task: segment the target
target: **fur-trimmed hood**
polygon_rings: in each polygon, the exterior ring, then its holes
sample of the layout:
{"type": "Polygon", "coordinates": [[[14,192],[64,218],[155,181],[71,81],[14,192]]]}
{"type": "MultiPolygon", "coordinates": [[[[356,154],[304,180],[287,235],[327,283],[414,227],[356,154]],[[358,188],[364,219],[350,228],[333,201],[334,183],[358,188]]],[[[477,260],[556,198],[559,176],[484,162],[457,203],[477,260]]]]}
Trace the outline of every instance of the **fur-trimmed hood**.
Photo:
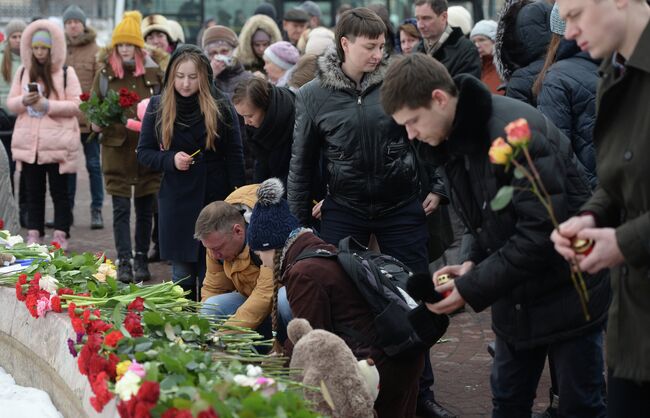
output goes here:
{"type": "MultiPolygon", "coordinates": [[[[166,64],[168,60],[169,54],[162,49],[145,44],[144,50],[145,52],[145,68],[158,67],[162,67],[162,63],[166,64]]],[[[106,46],[99,49],[96,59],[98,64],[109,68],[108,59],[113,50],[113,46],[106,46]]]]}
{"type": "Polygon", "coordinates": [[[30,23],[22,33],[20,48],[21,54],[21,60],[24,67],[29,72],[32,62],[31,58],[33,54],[31,45],[33,36],[38,30],[46,30],[50,33],[52,40],[52,48],[50,49],[51,59],[51,68],[53,73],[62,69],[65,63],[67,53],[67,49],[63,30],[56,24],[48,20],[42,19],[30,23]]]}
{"type": "Polygon", "coordinates": [[[96,42],[97,33],[94,29],[90,27],[86,27],[84,31],[80,36],[75,39],[72,39],[66,35],[65,36],[67,46],[73,47],[77,47],[82,46],[96,42]]]}
{"type": "Polygon", "coordinates": [[[543,0],[532,1],[528,0],[507,0],[499,15],[497,32],[495,44],[494,62],[500,77],[503,81],[508,81],[514,71],[544,57],[551,37],[550,26],[550,15],[552,7],[543,0]]]}
{"type": "MultiPolygon", "coordinates": [[[[356,85],[351,79],[344,74],[341,65],[342,64],[335,47],[329,47],[318,60],[317,77],[320,81],[321,86],[325,88],[331,88],[337,90],[351,89],[356,90],[356,85]]],[[[388,58],[383,58],[377,68],[372,72],[365,75],[361,85],[361,92],[365,91],[369,88],[382,82],[388,66],[388,58]]]]}
{"type": "Polygon", "coordinates": [[[252,45],[252,38],[256,31],[260,29],[267,33],[271,38],[271,44],[282,40],[282,35],[276,23],[269,17],[265,15],[254,15],[248,19],[241,30],[239,37],[239,46],[234,54],[240,63],[247,67],[255,63],[258,59],[253,50],[252,45]]]}

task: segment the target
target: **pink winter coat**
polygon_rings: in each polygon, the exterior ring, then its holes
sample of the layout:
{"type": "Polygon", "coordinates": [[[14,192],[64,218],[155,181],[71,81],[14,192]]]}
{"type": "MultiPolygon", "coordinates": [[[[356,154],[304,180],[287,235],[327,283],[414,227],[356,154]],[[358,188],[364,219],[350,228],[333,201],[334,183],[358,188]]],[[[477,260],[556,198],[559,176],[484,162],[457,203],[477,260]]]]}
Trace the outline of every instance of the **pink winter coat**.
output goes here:
{"type": "Polygon", "coordinates": [[[73,67],[67,67],[66,87],[64,92],[63,66],[66,56],[66,44],[63,31],[59,26],[46,20],[38,20],[28,25],[22,34],[21,45],[21,58],[22,64],[16,71],[7,100],[7,106],[10,111],[18,115],[12,137],[12,148],[13,159],[19,162],[44,164],[59,163],[59,174],[76,172],[80,151],[80,131],[78,121],[81,87],[73,67]],[[29,75],[31,65],[32,53],[31,41],[34,33],[41,29],[48,30],[52,37],[51,62],[54,91],[50,92],[48,113],[41,118],[29,116],[27,109],[22,103],[25,85],[30,82],[29,75]]]}

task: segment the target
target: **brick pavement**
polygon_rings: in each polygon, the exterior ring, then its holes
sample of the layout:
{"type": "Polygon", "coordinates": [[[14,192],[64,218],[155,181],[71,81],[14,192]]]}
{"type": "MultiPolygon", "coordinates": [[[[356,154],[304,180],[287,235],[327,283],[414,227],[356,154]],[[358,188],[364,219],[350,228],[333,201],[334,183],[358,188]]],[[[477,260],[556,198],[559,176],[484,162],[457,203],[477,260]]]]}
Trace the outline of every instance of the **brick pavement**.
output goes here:
{"type": "MultiPolygon", "coordinates": [[[[490,310],[476,314],[469,309],[467,311],[456,315],[452,318],[450,328],[445,336],[446,342],[437,344],[431,351],[431,358],[434,370],[436,399],[460,417],[467,418],[489,417],[491,413],[491,400],[489,382],[489,377],[492,360],[486,349],[487,343],[494,340],[494,335],[490,328],[490,310]]],[[[112,232],[112,210],[110,196],[106,196],[103,210],[105,229],[96,231],[90,230],[90,198],[87,171],[81,170],[78,175],[76,203],[74,211],[75,224],[71,230],[70,251],[76,252],[89,251],[106,251],[110,259],[116,257],[112,232]]],[[[545,369],[538,390],[534,410],[543,411],[548,404],[548,390],[549,384],[548,369],[545,369]]],[[[152,282],[158,282],[171,279],[171,267],[165,263],[155,263],[150,266],[154,278],[152,282]]],[[[47,197],[47,220],[52,218],[51,200],[47,197]]],[[[50,241],[52,230],[47,230],[45,239],[50,241]]],[[[134,213],[131,220],[133,229],[134,213]]],[[[25,229],[20,232],[26,234],[25,229]]]]}

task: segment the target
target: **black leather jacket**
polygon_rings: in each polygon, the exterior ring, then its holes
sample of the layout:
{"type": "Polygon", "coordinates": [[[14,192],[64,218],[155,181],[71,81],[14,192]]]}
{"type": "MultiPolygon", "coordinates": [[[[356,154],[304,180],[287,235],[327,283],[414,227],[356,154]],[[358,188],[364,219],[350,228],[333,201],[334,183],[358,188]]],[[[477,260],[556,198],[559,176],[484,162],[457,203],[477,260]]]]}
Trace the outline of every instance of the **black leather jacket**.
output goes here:
{"type": "Polygon", "coordinates": [[[384,112],[380,102],[380,87],[387,64],[383,61],[373,73],[368,73],[362,83],[360,91],[356,89],[355,83],[344,74],[336,51],[332,49],[320,58],[317,78],[304,86],[297,92],[294,138],[288,181],[288,201],[292,211],[304,225],[309,225],[312,203],[310,197],[312,179],[319,169],[319,159],[322,153],[327,178],[328,192],[331,199],[360,216],[370,218],[379,217],[407,204],[419,195],[420,189],[420,177],[414,149],[407,137],[406,131],[384,112]]]}

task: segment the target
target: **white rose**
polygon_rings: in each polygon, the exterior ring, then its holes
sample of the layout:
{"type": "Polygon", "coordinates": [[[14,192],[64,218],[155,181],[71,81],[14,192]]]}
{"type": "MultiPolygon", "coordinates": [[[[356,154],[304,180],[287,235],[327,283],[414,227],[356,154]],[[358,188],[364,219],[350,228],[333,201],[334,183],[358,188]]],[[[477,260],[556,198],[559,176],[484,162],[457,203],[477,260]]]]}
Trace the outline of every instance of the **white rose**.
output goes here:
{"type": "Polygon", "coordinates": [[[50,293],[56,293],[58,288],[58,280],[55,278],[49,275],[43,275],[39,281],[39,285],[40,289],[44,290],[50,293]]]}
{"type": "Polygon", "coordinates": [[[133,395],[137,394],[140,387],[141,379],[137,374],[132,371],[127,371],[122,377],[115,385],[115,392],[119,397],[122,400],[126,401],[130,400],[133,395]]]}

